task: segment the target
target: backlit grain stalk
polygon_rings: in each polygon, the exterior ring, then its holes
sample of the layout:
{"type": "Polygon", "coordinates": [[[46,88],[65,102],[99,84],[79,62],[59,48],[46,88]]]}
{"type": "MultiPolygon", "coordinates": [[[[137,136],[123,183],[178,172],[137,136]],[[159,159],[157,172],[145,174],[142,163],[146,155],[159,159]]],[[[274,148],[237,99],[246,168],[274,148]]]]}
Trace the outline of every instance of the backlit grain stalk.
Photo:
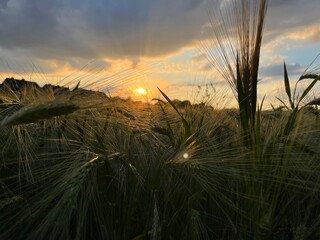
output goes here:
{"type": "Polygon", "coordinates": [[[214,13],[210,13],[211,19],[211,24],[213,32],[217,45],[216,49],[212,49],[207,45],[203,46],[211,64],[218,70],[221,75],[230,85],[237,100],[240,112],[241,126],[246,140],[246,144],[252,143],[255,135],[255,123],[257,103],[257,88],[260,53],[264,24],[267,10],[268,0],[259,0],[255,1],[243,0],[233,0],[228,3],[222,2],[225,4],[219,12],[214,13]]]}

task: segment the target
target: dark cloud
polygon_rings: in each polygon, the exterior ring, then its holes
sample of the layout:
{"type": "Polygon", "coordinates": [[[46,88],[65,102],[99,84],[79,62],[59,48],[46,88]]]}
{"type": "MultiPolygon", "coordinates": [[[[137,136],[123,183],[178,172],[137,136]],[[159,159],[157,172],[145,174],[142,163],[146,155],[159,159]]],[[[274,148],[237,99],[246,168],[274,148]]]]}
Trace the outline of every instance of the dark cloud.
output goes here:
{"type": "MultiPolygon", "coordinates": [[[[282,64],[274,64],[270,65],[265,65],[260,67],[259,71],[259,75],[262,77],[267,77],[284,76],[284,65],[282,64]]],[[[287,64],[286,66],[289,74],[292,75],[301,75],[306,68],[307,67],[299,64],[287,64]]]]}
{"type": "Polygon", "coordinates": [[[201,27],[206,20],[199,12],[203,11],[204,0],[177,0],[173,1],[165,0],[138,0],[134,1],[128,0],[111,0],[107,1],[99,0],[90,1],[82,0],[72,0],[68,1],[56,0],[36,0],[32,1],[20,0],[10,0],[0,2],[0,47],[13,50],[22,49],[41,58],[60,58],[71,57],[94,58],[105,57],[118,58],[140,56],[157,56],[174,52],[196,40],[201,27]]]}
{"type": "Polygon", "coordinates": [[[91,69],[107,69],[111,67],[112,65],[112,64],[106,61],[102,60],[95,60],[88,62],[87,60],[79,58],[72,58],[65,62],[73,68],[73,69],[78,70],[86,68],[90,70],[91,69]]]}
{"type": "Polygon", "coordinates": [[[5,2],[2,1],[0,12],[0,43],[2,47],[9,48],[26,48],[36,46],[40,47],[47,46],[49,47],[57,32],[57,22],[58,6],[51,1],[41,0],[30,1],[22,0],[10,0],[5,2]]]}
{"type": "Polygon", "coordinates": [[[6,50],[0,49],[0,72],[7,73],[12,73],[23,76],[26,76],[37,72],[42,74],[51,73],[57,73],[66,66],[76,72],[85,69],[89,71],[107,70],[112,67],[112,63],[102,59],[94,59],[90,60],[83,58],[78,58],[72,57],[65,59],[56,58],[58,59],[51,59],[31,58],[19,51],[12,54],[10,50],[6,50]]]}
{"type": "Polygon", "coordinates": [[[270,0],[269,3],[267,16],[266,21],[266,27],[265,42],[270,41],[277,37],[277,36],[286,34],[294,29],[302,30],[307,26],[313,25],[319,23],[319,19],[318,14],[320,7],[320,1],[318,0],[270,0]]]}
{"type": "MultiPolygon", "coordinates": [[[[132,60],[134,67],[139,61],[139,57],[157,57],[172,53],[182,48],[195,43],[201,38],[210,36],[210,27],[206,28],[208,20],[207,9],[215,6],[206,4],[208,0],[93,0],[34,0],[30,1],[24,0],[0,0],[0,49],[8,51],[11,56],[18,57],[24,55],[31,58],[54,59],[61,61],[66,61],[71,58],[81,58],[85,60],[107,58],[126,58],[132,60]]],[[[270,40],[295,28],[310,25],[318,22],[318,12],[320,8],[320,0],[270,0],[267,17],[266,32],[266,41],[270,40]]]]}

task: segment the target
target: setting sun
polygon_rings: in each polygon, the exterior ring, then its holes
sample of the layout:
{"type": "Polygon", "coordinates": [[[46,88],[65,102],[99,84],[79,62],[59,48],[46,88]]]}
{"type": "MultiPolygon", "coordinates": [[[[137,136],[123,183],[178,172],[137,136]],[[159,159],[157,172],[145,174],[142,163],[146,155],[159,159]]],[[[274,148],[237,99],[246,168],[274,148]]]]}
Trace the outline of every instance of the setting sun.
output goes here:
{"type": "Polygon", "coordinates": [[[142,88],[137,88],[135,91],[136,94],[142,96],[142,95],[146,95],[147,93],[146,89],[142,88]]]}

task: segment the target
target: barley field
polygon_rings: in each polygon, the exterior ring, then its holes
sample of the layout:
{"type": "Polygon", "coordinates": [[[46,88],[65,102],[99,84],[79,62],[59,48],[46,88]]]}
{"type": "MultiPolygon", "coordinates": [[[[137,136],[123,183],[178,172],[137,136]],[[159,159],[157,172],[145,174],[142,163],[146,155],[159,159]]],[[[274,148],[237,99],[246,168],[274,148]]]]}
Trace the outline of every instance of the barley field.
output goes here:
{"type": "MultiPolygon", "coordinates": [[[[320,79],[319,73],[307,70],[299,79],[289,79],[285,63],[283,70],[283,88],[286,93],[286,99],[279,98],[279,107],[272,106],[272,110],[263,110],[263,102],[257,101],[259,59],[267,1],[259,0],[251,12],[247,1],[243,0],[233,6],[235,20],[238,24],[236,41],[232,40],[227,46],[224,42],[231,33],[212,26],[214,35],[219,40],[219,52],[212,52],[212,65],[218,68],[234,92],[239,107],[235,109],[215,109],[213,103],[220,100],[214,98],[199,104],[172,99],[169,94],[159,89],[160,97],[148,103],[114,97],[81,88],[81,82],[72,89],[55,86],[40,87],[35,83],[11,78],[5,79],[0,88],[0,239],[28,240],[43,239],[130,239],[134,240],[145,239],[157,240],[164,239],[320,239],[320,124],[319,97],[310,101],[310,94],[320,79]],[[303,82],[307,84],[301,93],[296,92],[296,87],[303,82]]],[[[204,43],[202,51],[212,51],[204,43]]]]}

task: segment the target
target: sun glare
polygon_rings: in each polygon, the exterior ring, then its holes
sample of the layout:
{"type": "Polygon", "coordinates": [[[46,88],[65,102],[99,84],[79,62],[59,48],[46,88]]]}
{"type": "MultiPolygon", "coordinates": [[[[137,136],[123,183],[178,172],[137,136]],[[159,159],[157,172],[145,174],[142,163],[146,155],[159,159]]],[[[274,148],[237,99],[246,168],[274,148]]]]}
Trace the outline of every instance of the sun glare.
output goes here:
{"type": "Polygon", "coordinates": [[[140,96],[146,95],[147,93],[146,89],[142,88],[137,88],[135,91],[136,94],[140,96]]]}

